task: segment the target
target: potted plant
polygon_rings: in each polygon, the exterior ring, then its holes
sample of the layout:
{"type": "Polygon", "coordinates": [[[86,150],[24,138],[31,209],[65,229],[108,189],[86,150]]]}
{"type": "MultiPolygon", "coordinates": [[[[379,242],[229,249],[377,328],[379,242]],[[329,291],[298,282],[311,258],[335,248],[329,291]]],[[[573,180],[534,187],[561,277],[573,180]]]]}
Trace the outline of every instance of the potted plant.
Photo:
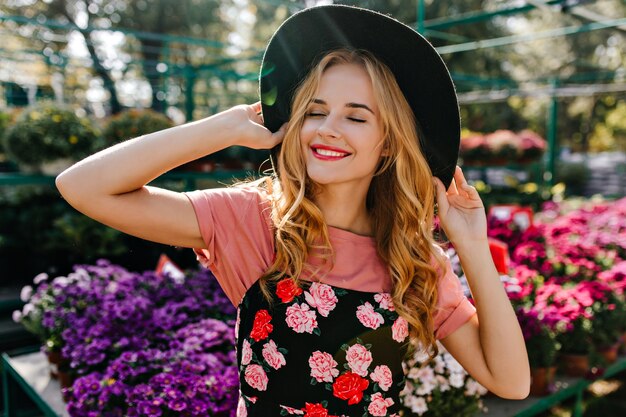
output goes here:
{"type": "Polygon", "coordinates": [[[531,371],[531,385],[530,394],[539,396],[548,394],[554,379],[554,375],[556,370],[556,356],[560,346],[556,339],[556,331],[557,325],[563,321],[561,317],[550,314],[546,315],[542,311],[535,308],[521,307],[516,310],[517,315],[523,334],[528,354],[531,371]]]}
{"type": "Polygon", "coordinates": [[[9,157],[15,160],[22,169],[28,172],[39,172],[50,175],[55,175],[70,165],[93,152],[95,143],[98,138],[98,131],[87,117],[79,117],[73,110],[50,103],[43,103],[24,110],[14,123],[8,129],[4,137],[4,147],[9,157]]]}
{"type": "Polygon", "coordinates": [[[13,320],[21,324],[38,338],[42,344],[42,348],[50,363],[50,376],[57,379],[59,372],[67,370],[69,363],[60,355],[64,344],[61,334],[67,325],[55,313],[58,307],[57,296],[61,294],[63,285],[64,277],[59,277],[50,282],[46,273],[40,273],[33,280],[34,286],[28,285],[22,288],[21,295],[21,300],[25,303],[22,310],[13,311],[13,320]]]}
{"type": "Polygon", "coordinates": [[[408,368],[406,385],[400,395],[406,414],[412,413],[425,417],[446,417],[450,416],[463,417],[471,417],[483,408],[481,397],[486,394],[487,390],[467,374],[463,367],[447,352],[443,346],[439,344],[439,353],[432,361],[428,361],[428,355],[422,350],[417,350],[413,356],[406,361],[404,365],[408,368]]]}
{"type": "Polygon", "coordinates": [[[610,364],[616,361],[621,341],[621,337],[623,333],[625,316],[624,311],[624,303],[607,283],[600,281],[580,282],[581,284],[594,300],[592,305],[593,315],[591,338],[594,347],[606,363],[610,364]]]}
{"type": "Polygon", "coordinates": [[[167,116],[149,109],[130,109],[113,116],[106,121],[103,131],[104,147],[108,147],[120,142],[154,132],[172,127],[174,123],[167,116]]]}

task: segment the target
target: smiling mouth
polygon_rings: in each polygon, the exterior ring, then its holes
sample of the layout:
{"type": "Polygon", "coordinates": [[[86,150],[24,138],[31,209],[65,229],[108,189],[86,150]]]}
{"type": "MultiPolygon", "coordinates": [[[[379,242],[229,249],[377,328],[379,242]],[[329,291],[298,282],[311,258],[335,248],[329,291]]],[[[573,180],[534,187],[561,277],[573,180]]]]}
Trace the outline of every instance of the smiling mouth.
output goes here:
{"type": "Polygon", "coordinates": [[[338,150],[325,148],[326,147],[312,146],[311,149],[315,157],[319,159],[326,160],[337,160],[342,159],[352,154],[338,150]]]}

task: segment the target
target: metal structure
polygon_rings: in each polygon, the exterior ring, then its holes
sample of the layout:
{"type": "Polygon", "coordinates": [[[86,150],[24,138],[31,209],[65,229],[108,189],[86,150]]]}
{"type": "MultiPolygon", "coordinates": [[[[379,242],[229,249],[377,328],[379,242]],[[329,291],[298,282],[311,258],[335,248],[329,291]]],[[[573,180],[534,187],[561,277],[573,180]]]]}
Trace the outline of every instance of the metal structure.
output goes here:
{"type": "MultiPolygon", "coordinates": [[[[582,7],[589,0],[528,0],[522,4],[515,2],[490,11],[480,10],[467,12],[451,17],[427,19],[425,0],[416,0],[416,17],[415,28],[427,37],[443,39],[453,43],[437,49],[444,56],[467,51],[489,48],[495,48],[542,39],[556,38],[610,28],[622,31],[626,29],[626,18],[609,18],[595,14],[582,7]],[[557,28],[540,32],[479,40],[472,40],[444,31],[453,27],[488,21],[496,17],[520,15],[535,9],[557,8],[589,22],[581,25],[557,28]]],[[[205,107],[200,114],[207,114],[236,103],[243,99],[254,99],[256,95],[257,68],[263,51],[252,49],[236,57],[228,57],[221,53],[208,53],[210,62],[195,65],[180,62],[177,45],[200,47],[209,50],[222,50],[226,45],[219,42],[199,38],[144,32],[121,28],[117,28],[113,31],[138,39],[159,41],[164,44],[159,64],[159,74],[143,74],[147,77],[158,77],[162,82],[163,97],[169,97],[167,91],[172,88],[181,92],[174,105],[182,109],[187,121],[198,117],[198,104],[204,102],[205,107]],[[242,85],[248,85],[243,94],[238,87],[242,85]],[[210,84],[220,84],[220,88],[212,88],[210,84]]],[[[513,80],[484,78],[477,75],[452,74],[457,86],[461,104],[485,103],[502,101],[513,95],[524,97],[542,97],[550,100],[550,109],[546,123],[546,135],[550,144],[546,165],[548,173],[545,179],[549,185],[554,177],[557,139],[557,114],[558,98],[566,96],[626,92],[626,82],[607,82],[619,78],[615,72],[596,71],[586,74],[577,74],[565,78],[551,77],[532,81],[542,86],[531,90],[522,88],[513,80]],[[582,85],[572,86],[567,82],[576,81],[577,76],[582,85]]],[[[90,66],[92,61],[77,62],[64,54],[47,51],[12,51],[0,46],[0,56],[2,60],[43,62],[63,73],[69,65],[90,66]]],[[[12,22],[19,25],[30,25],[70,31],[79,31],[86,34],[104,30],[95,26],[80,27],[56,21],[13,16],[0,15],[0,22],[12,22]]],[[[279,0],[263,0],[274,5],[286,4],[293,8],[293,3],[279,0]]],[[[135,58],[128,65],[144,65],[144,60],[135,58]]],[[[7,97],[8,102],[16,97],[7,97]]]]}

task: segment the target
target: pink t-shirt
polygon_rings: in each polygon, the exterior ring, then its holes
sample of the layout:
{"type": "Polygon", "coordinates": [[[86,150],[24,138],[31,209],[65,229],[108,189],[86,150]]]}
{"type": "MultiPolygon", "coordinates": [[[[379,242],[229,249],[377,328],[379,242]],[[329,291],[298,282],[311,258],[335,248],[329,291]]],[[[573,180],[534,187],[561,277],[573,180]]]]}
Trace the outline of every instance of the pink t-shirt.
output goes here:
{"type": "MultiPolygon", "coordinates": [[[[201,264],[211,269],[231,302],[237,306],[247,291],[270,266],[274,258],[274,244],[273,227],[270,217],[270,204],[262,190],[252,187],[234,187],[201,190],[185,193],[193,205],[201,233],[207,249],[194,249],[201,264]]],[[[329,235],[335,258],[334,268],[322,279],[325,284],[348,289],[369,292],[391,292],[391,279],[388,269],[378,256],[374,238],[355,234],[335,227],[328,227],[329,235]]],[[[446,273],[440,276],[439,287],[439,297],[434,318],[435,334],[438,340],[444,338],[466,323],[475,312],[475,308],[464,295],[458,277],[454,274],[448,259],[446,273]]]]}

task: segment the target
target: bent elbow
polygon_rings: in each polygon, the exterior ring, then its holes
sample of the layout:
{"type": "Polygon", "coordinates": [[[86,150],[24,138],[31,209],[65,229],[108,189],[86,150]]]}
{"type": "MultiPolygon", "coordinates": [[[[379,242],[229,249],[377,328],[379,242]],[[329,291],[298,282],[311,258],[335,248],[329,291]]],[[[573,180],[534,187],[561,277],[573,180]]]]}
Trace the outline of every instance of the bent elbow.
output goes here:
{"type": "Polygon", "coordinates": [[[526,383],[517,385],[498,390],[495,394],[502,398],[510,400],[524,400],[529,396],[530,392],[530,380],[526,383]]]}

